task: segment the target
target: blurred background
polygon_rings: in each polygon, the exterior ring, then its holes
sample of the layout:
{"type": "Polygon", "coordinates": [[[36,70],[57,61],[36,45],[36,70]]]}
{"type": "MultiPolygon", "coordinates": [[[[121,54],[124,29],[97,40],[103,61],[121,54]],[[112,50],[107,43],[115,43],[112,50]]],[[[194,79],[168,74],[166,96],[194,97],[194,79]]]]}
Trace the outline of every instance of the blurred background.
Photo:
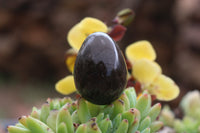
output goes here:
{"type": "Polygon", "coordinates": [[[49,97],[63,97],[55,91],[54,86],[57,81],[70,73],[65,66],[65,53],[69,46],[66,40],[66,36],[70,28],[86,16],[94,17],[100,19],[110,25],[117,12],[125,8],[131,8],[135,13],[134,21],[129,26],[124,38],[118,44],[124,52],[125,47],[132,42],[145,39],[151,42],[156,50],[158,56],[157,61],[163,68],[163,73],[173,78],[181,89],[181,94],[177,99],[169,103],[173,107],[177,106],[182,96],[188,91],[195,89],[200,89],[200,0],[124,0],[65,0],[0,0],[0,130],[13,120],[17,120],[18,116],[29,114],[34,104],[38,107],[49,97]]]}

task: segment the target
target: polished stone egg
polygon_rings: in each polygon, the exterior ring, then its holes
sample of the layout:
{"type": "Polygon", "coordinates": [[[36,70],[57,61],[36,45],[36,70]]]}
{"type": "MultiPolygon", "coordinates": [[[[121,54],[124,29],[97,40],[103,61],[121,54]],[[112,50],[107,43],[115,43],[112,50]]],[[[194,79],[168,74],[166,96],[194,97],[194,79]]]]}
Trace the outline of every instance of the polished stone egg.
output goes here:
{"type": "Polygon", "coordinates": [[[120,96],[125,88],[127,81],[127,69],[125,61],[121,51],[115,41],[110,38],[106,33],[101,32],[97,32],[88,36],[82,45],[78,53],[75,64],[74,71],[74,78],[76,87],[81,96],[87,100],[92,103],[101,105],[110,104],[120,96]]]}

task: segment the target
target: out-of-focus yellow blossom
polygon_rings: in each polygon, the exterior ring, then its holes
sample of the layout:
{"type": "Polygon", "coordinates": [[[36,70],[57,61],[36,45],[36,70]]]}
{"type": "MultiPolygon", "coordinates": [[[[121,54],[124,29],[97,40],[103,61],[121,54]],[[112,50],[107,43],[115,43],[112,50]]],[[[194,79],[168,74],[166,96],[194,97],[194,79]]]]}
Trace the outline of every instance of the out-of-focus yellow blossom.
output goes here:
{"type": "Polygon", "coordinates": [[[152,83],[153,81],[157,76],[161,74],[161,69],[159,65],[155,62],[151,61],[147,59],[141,58],[143,59],[137,60],[135,61],[133,65],[132,71],[132,75],[140,82],[143,87],[150,85],[151,81],[152,83]]]}
{"type": "Polygon", "coordinates": [[[85,18],[84,18],[81,22],[77,24],[73,27],[72,28],[69,32],[67,36],[67,39],[71,47],[78,51],[80,48],[82,44],[87,37],[89,35],[95,32],[107,32],[108,30],[107,26],[101,21],[95,18],[87,17],[85,18]]]}
{"type": "Polygon", "coordinates": [[[56,90],[62,94],[66,95],[72,93],[76,91],[76,88],[74,82],[74,76],[72,75],[68,75],[70,76],[67,76],[56,83],[56,90]]]}
{"type": "Polygon", "coordinates": [[[70,49],[66,52],[66,58],[65,63],[68,69],[71,73],[73,73],[75,62],[77,56],[77,52],[72,48],[70,49]]]}
{"type": "Polygon", "coordinates": [[[149,90],[150,94],[151,93],[155,95],[156,95],[157,99],[167,101],[169,101],[175,98],[179,95],[179,88],[172,79],[162,74],[158,76],[151,84],[151,85],[146,88],[149,90]]]}
{"type": "MultiPolygon", "coordinates": [[[[67,36],[67,39],[72,49],[68,50],[67,53],[67,57],[65,62],[70,72],[73,73],[75,62],[78,51],[80,48],[85,39],[91,34],[95,32],[107,32],[108,30],[107,26],[101,21],[95,18],[90,17],[86,17],[80,22],[74,26],[72,28],[69,32],[67,36]]],[[[74,79],[73,75],[70,75],[66,77],[57,82],[55,88],[56,86],[56,90],[62,94],[67,95],[76,91],[75,85],[74,83],[74,79]]]]}
{"type": "Polygon", "coordinates": [[[73,73],[75,63],[76,57],[77,56],[72,56],[72,55],[66,59],[66,64],[70,72],[73,73]]]}
{"type": "Polygon", "coordinates": [[[156,98],[160,100],[167,101],[175,99],[179,94],[179,89],[177,85],[175,84],[173,80],[166,76],[162,74],[162,71],[160,66],[154,61],[156,58],[156,54],[154,49],[150,43],[151,42],[145,41],[139,41],[137,42],[132,44],[127,47],[125,52],[126,54],[127,59],[131,62],[132,66],[132,74],[135,79],[141,83],[142,87],[143,90],[147,89],[150,94],[156,95],[156,98]]]}
{"type": "Polygon", "coordinates": [[[139,60],[143,58],[147,59],[151,61],[154,61],[156,58],[156,54],[154,49],[150,43],[150,42],[143,40],[144,41],[139,41],[131,44],[127,47],[125,53],[128,60],[132,63],[136,60],[139,60]]]}

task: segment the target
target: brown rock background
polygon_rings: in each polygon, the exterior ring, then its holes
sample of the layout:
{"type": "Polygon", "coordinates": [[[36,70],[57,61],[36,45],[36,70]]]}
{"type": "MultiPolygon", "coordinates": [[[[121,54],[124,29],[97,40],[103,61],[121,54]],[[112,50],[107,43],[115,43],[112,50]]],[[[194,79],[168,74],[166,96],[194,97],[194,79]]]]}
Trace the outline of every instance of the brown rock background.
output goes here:
{"type": "Polygon", "coordinates": [[[128,44],[135,41],[144,39],[150,41],[156,49],[158,57],[157,60],[163,69],[163,73],[173,78],[181,88],[181,96],[176,100],[171,102],[172,106],[177,106],[178,102],[183,94],[192,89],[200,89],[200,0],[167,0],[165,1],[155,0],[72,0],[16,0],[0,0],[0,96],[2,100],[0,102],[0,118],[14,118],[29,111],[33,104],[23,102],[34,98],[34,104],[38,103],[38,99],[45,98],[49,96],[60,96],[54,90],[54,86],[55,82],[69,73],[64,62],[64,53],[69,47],[66,39],[66,35],[70,28],[86,16],[96,17],[109,24],[118,11],[125,8],[130,8],[134,10],[135,14],[134,22],[129,26],[124,38],[119,44],[123,51],[128,44]],[[23,99],[28,93],[31,96],[23,99]],[[28,108],[21,110],[23,107],[28,108]],[[40,92],[42,96],[38,95],[40,92]],[[6,100],[9,102],[5,104],[6,100]],[[14,99],[9,101],[8,99],[14,99]]]}

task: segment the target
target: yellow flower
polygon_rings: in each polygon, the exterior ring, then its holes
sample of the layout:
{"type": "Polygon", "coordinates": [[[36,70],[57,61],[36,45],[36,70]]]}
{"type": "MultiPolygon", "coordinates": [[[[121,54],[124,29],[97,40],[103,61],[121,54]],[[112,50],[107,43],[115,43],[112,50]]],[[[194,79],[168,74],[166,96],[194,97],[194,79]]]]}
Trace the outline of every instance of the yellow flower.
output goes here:
{"type": "Polygon", "coordinates": [[[134,78],[140,82],[143,88],[149,85],[158,75],[162,73],[161,67],[155,62],[154,61],[156,58],[156,54],[154,49],[150,42],[143,40],[142,41],[138,41],[129,45],[126,49],[125,52],[127,59],[131,62],[132,66],[132,74],[134,78]]]}
{"type": "Polygon", "coordinates": [[[67,76],[56,83],[55,88],[56,86],[56,90],[62,94],[67,95],[76,91],[76,88],[74,82],[74,76],[72,75],[68,75],[70,76],[67,76]]]}
{"type": "Polygon", "coordinates": [[[133,77],[134,77],[140,82],[143,87],[148,86],[157,76],[161,74],[161,68],[157,63],[143,58],[144,59],[136,60],[134,63],[132,69],[132,73],[133,77]]]}
{"type": "Polygon", "coordinates": [[[141,83],[143,91],[147,89],[150,94],[156,95],[156,98],[160,100],[167,101],[175,99],[178,95],[179,93],[179,89],[177,85],[175,84],[173,80],[166,76],[162,74],[162,71],[160,65],[155,62],[156,56],[155,50],[154,49],[150,43],[151,42],[145,41],[139,41],[135,43],[133,43],[127,47],[125,52],[126,54],[127,59],[131,62],[132,66],[132,74],[135,79],[141,83]]]}
{"type": "Polygon", "coordinates": [[[151,85],[147,87],[147,88],[151,94],[152,94],[156,95],[157,99],[165,101],[169,101],[174,99],[178,96],[180,91],[179,88],[172,79],[164,75],[159,75],[151,84],[151,85]]]}
{"type": "Polygon", "coordinates": [[[154,49],[150,43],[150,42],[143,40],[144,41],[139,41],[131,44],[127,47],[125,53],[128,60],[132,63],[136,60],[142,59],[143,58],[147,59],[151,61],[154,61],[156,58],[156,54],[154,49]]]}
{"type": "Polygon", "coordinates": [[[75,63],[77,55],[77,52],[72,48],[70,49],[66,52],[66,58],[65,63],[68,69],[72,74],[73,72],[75,63]]]}
{"type": "MultiPolygon", "coordinates": [[[[70,72],[73,73],[74,69],[75,62],[78,51],[80,48],[82,44],[87,37],[89,35],[95,32],[107,32],[108,30],[107,26],[101,21],[95,18],[87,17],[73,27],[72,28],[69,32],[67,36],[67,39],[72,49],[68,50],[67,53],[67,57],[65,62],[70,72]]],[[[57,82],[55,88],[56,86],[56,90],[62,94],[67,95],[76,91],[76,88],[74,83],[74,79],[73,75],[70,75],[66,77],[57,82]]]]}
{"type": "Polygon", "coordinates": [[[101,21],[95,18],[87,17],[85,18],[81,21],[81,22],[77,24],[73,27],[72,28],[69,32],[67,38],[68,41],[71,47],[78,51],[80,48],[82,44],[87,37],[89,35],[95,32],[107,32],[108,30],[107,26],[101,21]]]}
{"type": "Polygon", "coordinates": [[[70,55],[72,56],[69,56],[66,60],[66,64],[70,72],[73,73],[75,63],[76,57],[77,56],[70,55]]]}

